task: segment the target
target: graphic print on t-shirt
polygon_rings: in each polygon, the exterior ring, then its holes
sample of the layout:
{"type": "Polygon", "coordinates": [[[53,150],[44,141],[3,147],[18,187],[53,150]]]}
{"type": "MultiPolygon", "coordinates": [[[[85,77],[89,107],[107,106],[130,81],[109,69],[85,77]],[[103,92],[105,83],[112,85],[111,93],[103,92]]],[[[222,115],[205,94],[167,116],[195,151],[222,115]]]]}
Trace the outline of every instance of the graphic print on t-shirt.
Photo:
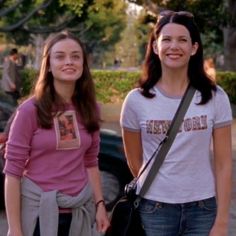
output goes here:
{"type": "MultiPolygon", "coordinates": [[[[180,127],[179,132],[184,132],[195,131],[204,130],[208,128],[207,123],[207,115],[203,115],[201,116],[196,116],[189,118],[184,119],[181,126],[180,127]]],[[[146,131],[148,134],[152,134],[165,135],[167,132],[171,124],[171,121],[169,120],[147,120],[146,123],[146,131]]]]}
{"type": "Polygon", "coordinates": [[[75,111],[67,111],[54,118],[54,124],[56,135],[57,150],[70,149],[75,149],[80,147],[80,137],[75,111]]]}

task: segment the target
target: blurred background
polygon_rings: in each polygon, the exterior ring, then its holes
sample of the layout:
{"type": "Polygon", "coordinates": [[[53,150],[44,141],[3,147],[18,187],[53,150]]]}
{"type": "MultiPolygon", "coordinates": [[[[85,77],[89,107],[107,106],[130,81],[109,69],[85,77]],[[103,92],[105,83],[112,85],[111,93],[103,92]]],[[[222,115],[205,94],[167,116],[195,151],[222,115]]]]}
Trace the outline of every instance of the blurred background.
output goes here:
{"type": "Polygon", "coordinates": [[[40,63],[43,40],[50,34],[67,29],[78,35],[86,45],[90,60],[91,66],[98,69],[136,69],[141,65],[144,55],[147,38],[155,22],[159,12],[165,9],[191,11],[194,15],[202,35],[206,60],[218,70],[236,71],[236,0],[215,0],[214,3],[210,0],[138,0],[37,0],[0,0],[0,66],[10,48],[17,47],[26,61],[28,67],[32,67],[37,70],[40,63]]]}

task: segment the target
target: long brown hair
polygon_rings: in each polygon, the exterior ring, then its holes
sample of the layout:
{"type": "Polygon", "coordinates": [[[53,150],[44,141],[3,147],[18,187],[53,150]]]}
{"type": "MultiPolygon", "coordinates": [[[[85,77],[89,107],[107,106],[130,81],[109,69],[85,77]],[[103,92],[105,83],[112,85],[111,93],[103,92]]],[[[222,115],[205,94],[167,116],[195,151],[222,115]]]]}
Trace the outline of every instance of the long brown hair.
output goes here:
{"type": "Polygon", "coordinates": [[[61,111],[64,106],[63,102],[55,90],[53,82],[54,79],[52,74],[49,70],[50,64],[49,60],[51,49],[56,43],[62,40],[67,39],[71,39],[78,43],[81,46],[83,55],[83,72],[80,79],[79,78],[76,82],[74,93],[72,96],[72,101],[77,111],[80,115],[83,123],[88,131],[89,132],[93,132],[99,129],[99,114],[97,104],[96,106],[95,88],[89,68],[84,46],[80,40],[76,36],[69,32],[61,32],[49,37],[46,41],[43,52],[43,56],[40,70],[38,79],[34,88],[34,93],[36,101],[37,112],[39,125],[43,128],[50,129],[52,126],[53,117],[56,115],[57,111],[61,111]]]}

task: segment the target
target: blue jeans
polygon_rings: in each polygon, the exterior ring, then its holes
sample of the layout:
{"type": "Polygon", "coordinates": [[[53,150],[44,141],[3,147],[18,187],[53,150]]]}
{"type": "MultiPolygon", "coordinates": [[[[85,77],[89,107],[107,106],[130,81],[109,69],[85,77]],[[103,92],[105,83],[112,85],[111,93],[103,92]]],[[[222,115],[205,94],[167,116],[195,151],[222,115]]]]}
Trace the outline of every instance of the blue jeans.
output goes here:
{"type": "MultiPolygon", "coordinates": [[[[59,214],[58,231],[58,236],[68,236],[69,234],[70,226],[72,218],[72,213],[61,213],[59,214]]],[[[35,229],[33,236],[40,236],[40,230],[39,223],[39,219],[37,219],[37,221],[35,229]]]]}
{"type": "Polygon", "coordinates": [[[208,236],[211,229],[214,223],[216,215],[217,206],[215,197],[203,200],[181,204],[169,204],[145,199],[141,199],[139,204],[138,209],[145,232],[147,236],[178,236],[182,235],[187,236],[208,236]]]}

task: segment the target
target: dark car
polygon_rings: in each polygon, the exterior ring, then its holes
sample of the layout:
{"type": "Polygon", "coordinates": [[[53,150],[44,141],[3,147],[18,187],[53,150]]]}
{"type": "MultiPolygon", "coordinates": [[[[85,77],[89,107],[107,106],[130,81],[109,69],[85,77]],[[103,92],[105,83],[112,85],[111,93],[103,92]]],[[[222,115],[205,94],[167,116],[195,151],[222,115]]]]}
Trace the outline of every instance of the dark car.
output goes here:
{"type": "Polygon", "coordinates": [[[124,188],[126,184],[132,180],[132,176],[127,164],[124,153],[123,144],[121,136],[116,133],[115,131],[106,129],[101,129],[101,141],[99,157],[99,168],[101,172],[102,180],[102,184],[104,196],[107,207],[109,211],[118,199],[124,192],[124,188]]]}
{"type": "MultiPolygon", "coordinates": [[[[122,139],[115,131],[106,129],[101,129],[101,140],[99,158],[99,168],[101,172],[102,182],[102,186],[107,209],[110,210],[118,199],[123,193],[124,187],[126,183],[130,182],[132,176],[128,168],[126,160],[124,154],[122,139]]],[[[0,208],[3,209],[4,207],[4,200],[3,195],[4,189],[3,185],[4,181],[4,176],[2,173],[3,164],[2,166],[0,162],[0,208]]]]}

